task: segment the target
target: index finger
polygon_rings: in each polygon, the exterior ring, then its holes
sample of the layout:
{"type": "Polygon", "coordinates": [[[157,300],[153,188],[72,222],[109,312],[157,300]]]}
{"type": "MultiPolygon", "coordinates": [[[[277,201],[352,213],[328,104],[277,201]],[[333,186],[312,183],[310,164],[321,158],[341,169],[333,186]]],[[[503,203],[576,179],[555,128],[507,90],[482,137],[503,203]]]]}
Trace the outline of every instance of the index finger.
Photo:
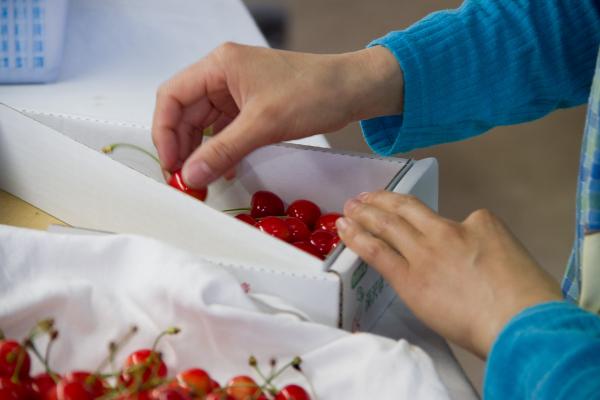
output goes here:
{"type": "Polygon", "coordinates": [[[207,90],[205,71],[206,60],[203,59],[178,73],[159,87],[157,93],[152,125],[152,138],[158,152],[162,168],[168,170],[172,169],[178,159],[179,145],[177,129],[182,118],[185,108],[191,104],[206,96],[207,90]]]}

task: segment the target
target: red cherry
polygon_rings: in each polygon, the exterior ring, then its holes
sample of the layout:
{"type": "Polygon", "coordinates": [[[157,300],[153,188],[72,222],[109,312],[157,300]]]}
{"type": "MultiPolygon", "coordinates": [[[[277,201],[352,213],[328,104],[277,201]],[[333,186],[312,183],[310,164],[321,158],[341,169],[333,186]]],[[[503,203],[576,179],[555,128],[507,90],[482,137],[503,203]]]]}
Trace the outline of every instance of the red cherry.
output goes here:
{"type": "Polygon", "coordinates": [[[22,357],[22,359],[18,373],[19,379],[24,380],[29,377],[30,365],[30,359],[29,355],[24,347],[16,341],[12,340],[0,340],[0,376],[12,377],[16,368],[19,363],[19,358],[22,357]]]}
{"type": "Polygon", "coordinates": [[[256,224],[256,221],[252,216],[248,214],[243,213],[235,216],[235,218],[236,218],[244,222],[253,226],[257,225],[256,224]]]}
{"type": "Polygon", "coordinates": [[[255,400],[262,396],[262,392],[260,388],[252,378],[247,376],[236,376],[230,380],[228,384],[226,389],[226,393],[236,400],[255,400]]]}
{"type": "Polygon", "coordinates": [[[290,238],[290,233],[287,225],[285,221],[277,217],[272,216],[263,218],[257,222],[256,226],[262,231],[278,238],[284,241],[288,242],[290,238]]]}
{"type": "Polygon", "coordinates": [[[207,188],[195,189],[189,187],[184,182],[181,174],[181,170],[176,170],[171,176],[168,181],[168,184],[173,187],[203,202],[206,198],[208,193],[207,188]]]}
{"type": "MultiPolygon", "coordinates": [[[[40,373],[32,378],[31,381],[32,390],[38,395],[37,397],[41,400],[45,400],[56,399],[56,383],[49,373],[40,373]]],[[[62,379],[59,374],[57,377],[60,381],[62,379]]]]}
{"type": "Polygon", "coordinates": [[[215,380],[211,378],[211,392],[218,391],[221,389],[220,384],[215,380]]]}
{"type": "Polygon", "coordinates": [[[337,234],[337,228],[335,224],[336,220],[342,216],[338,213],[329,213],[321,216],[317,221],[315,226],[315,230],[322,230],[337,234]]]}
{"type": "Polygon", "coordinates": [[[213,390],[213,381],[207,372],[198,368],[193,368],[182,372],[177,375],[176,378],[177,385],[190,391],[196,396],[204,396],[213,390]]]}
{"type": "Polygon", "coordinates": [[[285,219],[285,221],[288,227],[290,235],[290,241],[293,242],[305,241],[309,240],[310,235],[311,233],[306,224],[299,219],[294,217],[290,217],[285,219]]]}
{"type": "Polygon", "coordinates": [[[95,376],[88,372],[80,371],[75,371],[66,375],[58,384],[56,390],[58,400],[91,400],[100,397],[106,393],[106,383],[99,377],[95,376]]]}
{"type": "Polygon", "coordinates": [[[331,250],[334,238],[333,234],[327,231],[321,230],[312,233],[310,239],[310,243],[317,248],[321,255],[327,256],[331,250]]]}
{"type": "Polygon", "coordinates": [[[294,242],[293,245],[298,248],[320,259],[324,259],[324,257],[320,252],[314,245],[309,242],[304,242],[300,241],[302,242],[294,242]]]}
{"type": "Polygon", "coordinates": [[[189,395],[188,395],[184,389],[165,386],[163,386],[153,390],[150,396],[150,399],[155,400],[190,400],[193,398],[189,395]]]}
{"type": "Polygon", "coordinates": [[[340,239],[338,235],[336,235],[338,234],[334,235],[332,242],[331,250],[335,249],[338,245],[340,241],[340,239]]]}
{"type": "Polygon", "coordinates": [[[300,386],[293,384],[286,386],[279,391],[276,396],[274,400],[310,400],[310,397],[306,391],[300,386]]]}
{"type": "Polygon", "coordinates": [[[5,400],[33,400],[35,397],[29,386],[19,383],[14,383],[9,376],[0,376],[0,399],[5,400]]]}
{"type": "Polygon", "coordinates": [[[314,203],[308,200],[301,199],[295,201],[291,203],[287,209],[286,214],[291,217],[295,217],[299,219],[307,225],[311,229],[313,228],[317,220],[321,215],[321,211],[319,207],[314,203]]]}
{"type": "Polygon", "coordinates": [[[152,400],[151,393],[151,392],[150,392],[146,390],[142,391],[123,394],[116,398],[119,400],[152,400]]]}
{"type": "Polygon", "coordinates": [[[235,400],[233,397],[224,392],[212,392],[205,397],[205,400],[235,400]]]}
{"type": "Polygon", "coordinates": [[[145,383],[154,378],[164,378],[167,374],[167,367],[161,359],[159,354],[148,349],[141,349],[129,355],[125,362],[123,371],[120,378],[127,387],[137,382],[135,377],[141,375],[141,379],[138,383],[145,383]],[[136,367],[141,368],[134,371],[130,371],[136,367]]]}
{"type": "Polygon", "coordinates": [[[270,216],[281,216],[284,212],[284,202],[275,194],[268,191],[256,191],[251,198],[251,215],[254,219],[270,216]]]}

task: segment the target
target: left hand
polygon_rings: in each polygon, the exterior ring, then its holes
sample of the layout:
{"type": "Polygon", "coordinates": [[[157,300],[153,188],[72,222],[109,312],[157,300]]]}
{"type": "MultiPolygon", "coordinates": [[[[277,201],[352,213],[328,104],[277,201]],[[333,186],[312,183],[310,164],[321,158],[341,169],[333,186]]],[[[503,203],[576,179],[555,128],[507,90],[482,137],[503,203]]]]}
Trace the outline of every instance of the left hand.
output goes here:
{"type": "Polygon", "coordinates": [[[448,339],[485,358],[504,325],[514,316],[527,307],[544,302],[563,299],[559,286],[535,261],[499,219],[486,210],[474,211],[464,222],[457,222],[440,217],[415,197],[382,191],[373,193],[364,193],[346,203],[344,210],[345,217],[338,220],[338,232],[344,243],[365,261],[381,273],[413,312],[433,329],[448,339]]]}

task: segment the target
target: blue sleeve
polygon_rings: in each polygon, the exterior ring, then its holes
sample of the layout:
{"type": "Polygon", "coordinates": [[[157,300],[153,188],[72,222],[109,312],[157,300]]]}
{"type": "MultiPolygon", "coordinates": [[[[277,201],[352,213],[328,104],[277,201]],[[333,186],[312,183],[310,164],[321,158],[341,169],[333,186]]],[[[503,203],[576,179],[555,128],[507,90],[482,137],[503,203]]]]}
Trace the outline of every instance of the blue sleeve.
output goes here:
{"type": "Polygon", "coordinates": [[[587,400],[600,399],[600,317],[566,302],[551,302],[528,308],[512,319],[504,328],[493,345],[488,358],[484,382],[484,396],[485,400],[524,399],[549,399],[558,400],[565,399],[574,400],[583,399],[587,400]]]}
{"type": "Polygon", "coordinates": [[[435,144],[463,139],[479,134],[495,126],[513,124],[538,118],[556,109],[582,104],[587,100],[594,70],[594,65],[600,42],[600,1],[594,0],[466,0],[459,9],[442,11],[432,14],[405,30],[391,33],[369,44],[386,46],[398,60],[404,75],[404,109],[402,115],[376,118],[360,122],[366,141],[374,151],[383,155],[389,155],[435,144]]]}

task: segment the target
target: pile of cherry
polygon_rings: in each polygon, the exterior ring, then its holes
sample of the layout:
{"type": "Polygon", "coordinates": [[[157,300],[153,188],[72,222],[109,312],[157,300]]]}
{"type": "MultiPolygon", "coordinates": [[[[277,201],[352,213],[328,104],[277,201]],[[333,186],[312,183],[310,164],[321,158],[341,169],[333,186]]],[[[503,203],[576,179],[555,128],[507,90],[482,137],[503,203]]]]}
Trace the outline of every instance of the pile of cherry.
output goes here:
{"type": "Polygon", "coordinates": [[[320,208],[313,202],[303,199],[295,200],[285,209],[283,200],[274,193],[267,191],[257,191],[252,195],[250,208],[242,208],[224,211],[229,212],[238,212],[244,210],[250,212],[238,214],[235,217],[259,229],[264,232],[291,244],[306,252],[323,260],[340,242],[335,223],[341,215],[337,213],[322,214],[320,208]]]}
{"type": "Polygon", "coordinates": [[[301,373],[301,359],[297,357],[278,369],[275,360],[271,360],[271,373],[265,376],[257,365],[257,361],[252,355],[249,359],[249,364],[263,380],[262,384],[257,383],[254,379],[246,375],[235,376],[223,387],[204,370],[199,368],[191,368],[179,373],[174,377],[168,377],[168,370],[157,347],[162,337],[179,333],[179,329],[175,327],[170,328],[159,334],[151,348],[137,350],[127,357],[122,368],[118,369],[113,366],[116,353],[138,330],[134,327],[119,340],[109,344],[109,355],[94,371],[73,371],[63,375],[50,368],[49,357],[52,345],[58,336],[52,319],[41,320],[21,342],[4,338],[0,330],[0,400],[90,400],[94,399],[109,400],[190,400],[194,399],[215,400],[310,400],[308,393],[300,385],[290,384],[278,390],[273,381],[287,368],[292,367],[301,373]],[[46,371],[31,377],[30,373],[31,361],[30,354],[39,359],[46,371]],[[40,352],[35,343],[37,337],[48,334],[48,344],[44,355],[40,352]],[[103,372],[109,365],[113,371],[103,372]]]}

